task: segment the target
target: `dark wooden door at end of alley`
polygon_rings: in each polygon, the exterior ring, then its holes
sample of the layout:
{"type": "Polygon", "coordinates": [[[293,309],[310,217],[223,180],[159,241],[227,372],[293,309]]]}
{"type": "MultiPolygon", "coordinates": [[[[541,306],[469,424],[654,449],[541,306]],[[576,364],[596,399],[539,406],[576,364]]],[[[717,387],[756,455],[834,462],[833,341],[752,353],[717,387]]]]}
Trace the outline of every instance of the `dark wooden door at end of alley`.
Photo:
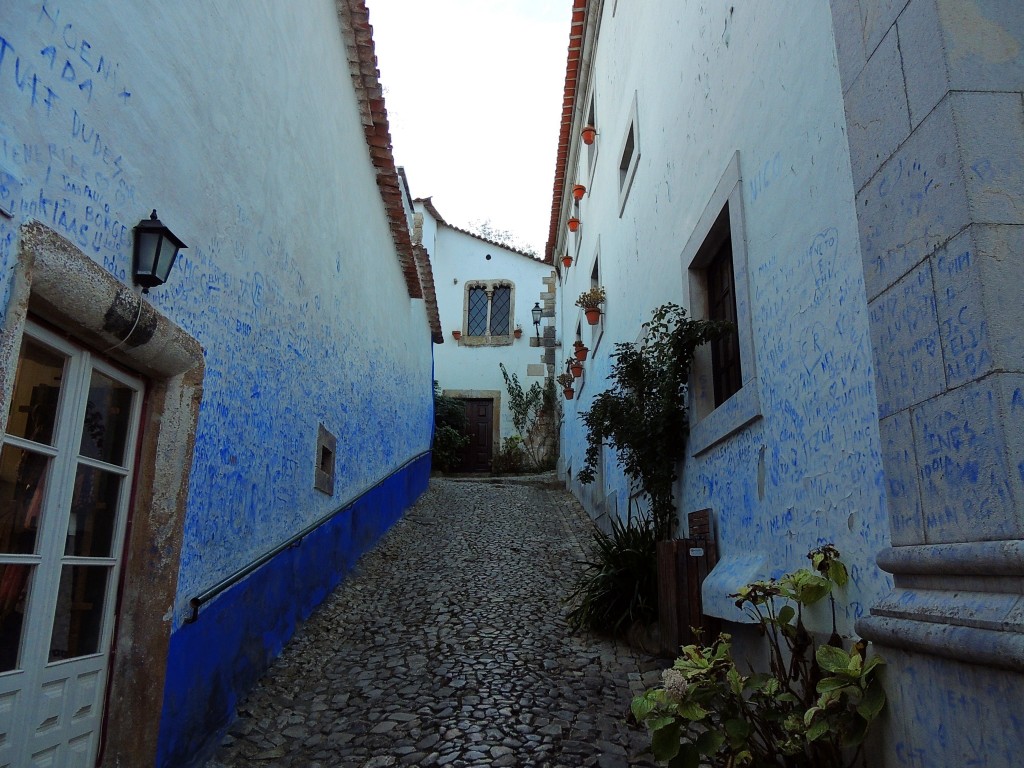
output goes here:
{"type": "Polygon", "coordinates": [[[493,401],[488,399],[466,399],[465,403],[467,419],[467,431],[470,441],[464,450],[461,470],[469,472],[478,472],[489,471],[491,467],[493,448],[493,401]]]}

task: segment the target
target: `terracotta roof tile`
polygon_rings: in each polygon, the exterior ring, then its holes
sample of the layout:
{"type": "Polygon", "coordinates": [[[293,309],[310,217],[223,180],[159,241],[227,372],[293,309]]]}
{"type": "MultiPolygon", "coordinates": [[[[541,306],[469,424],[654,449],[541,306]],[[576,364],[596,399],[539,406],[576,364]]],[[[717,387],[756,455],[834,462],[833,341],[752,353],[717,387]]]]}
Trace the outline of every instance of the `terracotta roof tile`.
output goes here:
{"type": "Polygon", "coordinates": [[[423,204],[424,207],[439,224],[472,237],[486,243],[499,247],[535,261],[539,260],[538,258],[521,250],[500,242],[491,239],[471,231],[454,225],[449,223],[441,216],[432,202],[431,197],[425,198],[416,198],[414,202],[423,204]]]}
{"type": "Polygon", "coordinates": [[[562,118],[560,129],[555,171],[549,236],[543,261],[554,264],[553,250],[557,241],[557,230],[565,186],[573,113],[578,94],[577,89],[588,0],[573,0],[573,10],[568,49],[562,118]]]}
{"type": "MultiPolygon", "coordinates": [[[[425,298],[421,278],[422,271],[417,264],[409,231],[398,174],[392,150],[389,124],[377,66],[368,9],[364,0],[335,0],[349,63],[370,158],[376,170],[378,186],[388,219],[397,255],[410,298],[425,298]]],[[[425,265],[429,272],[429,259],[425,265]]]]}

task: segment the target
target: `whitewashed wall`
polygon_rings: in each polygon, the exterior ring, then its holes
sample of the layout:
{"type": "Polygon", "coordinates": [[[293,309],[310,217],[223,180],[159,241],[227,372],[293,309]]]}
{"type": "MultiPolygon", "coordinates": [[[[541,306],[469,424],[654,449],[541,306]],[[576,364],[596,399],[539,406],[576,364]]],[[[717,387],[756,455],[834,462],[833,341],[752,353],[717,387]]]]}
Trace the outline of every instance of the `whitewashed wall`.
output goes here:
{"type": "MultiPolygon", "coordinates": [[[[789,0],[779,3],[624,3],[604,2],[590,84],[596,97],[597,153],[592,179],[579,158],[575,180],[589,187],[579,207],[579,242],[561,228],[555,256],[580,254],[560,289],[561,338],[571,344],[579,315],[572,303],[590,283],[593,261],[599,252],[601,280],[608,293],[602,336],[581,391],[567,406],[563,438],[563,467],[573,475],[582,464],[585,435],[577,415],[603,387],[614,342],[634,340],[653,308],[669,300],[689,306],[689,286],[682,252],[735,152],[739,152],[748,272],[736,278],[747,280],[761,418],[698,455],[689,455],[680,487],[681,513],[713,508],[723,560],[710,594],[712,613],[737,618],[724,592],[749,578],[803,566],[806,550],[825,540],[836,543],[852,567],[853,579],[839,616],[847,632],[889,582],[874,564],[874,556],[888,541],[868,324],[843,109],[829,10],[824,4],[789,0]],[[620,214],[619,163],[635,99],[639,156],[635,178],[620,214]]],[[[624,515],[629,489],[608,450],[604,470],[605,484],[624,515]]],[[[590,91],[578,95],[582,113],[590,91]]],[[[589,492],[572,485],[585,501],[589,492]]]]}
{"type": "Polygon", "coordinates": [[[495,444],[500,445],[504,438],[517,434],[512,422],[507,390],[499,366],[504,364],[509,373],[516,373],[525,391],[535,382],[543,383],[543,349],[530,344],[536,333],[531,311],[537,301],[544,305],[541,295],[546,289],[543,280],[551,274],[551,268],[539,261],[480,239],[450,226],[439,224],[421,205],[416,209],[424,213],[423,241],[431,255],[439,311],[445,342],[435,348],[435,377],[443,390],[482,390],[499,391],[501,400],[500,435],[494,435],[495,444]],[[464,330],[465,288],[467,281],[496,280],[509,280],[514,286],[513,326],[518,323],[523,329],[522,337],[509,345],[473,346],[458,343],[452,336],[452,330],[464,330]]]}

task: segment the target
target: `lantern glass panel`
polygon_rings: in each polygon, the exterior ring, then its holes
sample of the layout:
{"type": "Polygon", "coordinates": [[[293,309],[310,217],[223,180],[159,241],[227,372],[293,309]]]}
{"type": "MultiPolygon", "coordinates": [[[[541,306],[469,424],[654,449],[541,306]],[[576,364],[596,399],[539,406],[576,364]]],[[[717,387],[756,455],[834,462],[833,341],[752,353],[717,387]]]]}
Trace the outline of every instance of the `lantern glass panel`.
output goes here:
{"type": "Polygon", "coordinates": [[[157,263],[155,267],[155,275],[162,283],[167,280],[177,254],[178,246],[176,242],[171,238],[164,236],[161,241],[157,263]]]}
{"type": "Polygon", "coordinates": [[[160,241],[162,238],[160,233],[151,231],[140,230],[136,232],[136,247],[137,269],[138,273],[144,275],[150,275],[154,274],[155,268],[154,260],[156,256],[160,241]]]}

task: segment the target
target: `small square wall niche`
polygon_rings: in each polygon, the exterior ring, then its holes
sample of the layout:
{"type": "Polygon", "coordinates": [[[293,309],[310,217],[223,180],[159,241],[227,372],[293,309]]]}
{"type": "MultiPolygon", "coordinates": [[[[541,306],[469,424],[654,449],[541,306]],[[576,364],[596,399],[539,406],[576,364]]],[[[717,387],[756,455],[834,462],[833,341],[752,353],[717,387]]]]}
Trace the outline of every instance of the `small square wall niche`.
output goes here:
{"type": "Polygon", "coordinates": [[[336,437],[327,430],[321,423],[318,428],[316,452],[315,478],[314,487],[325,494],[333,496],[335,477],[336,437]]]}

